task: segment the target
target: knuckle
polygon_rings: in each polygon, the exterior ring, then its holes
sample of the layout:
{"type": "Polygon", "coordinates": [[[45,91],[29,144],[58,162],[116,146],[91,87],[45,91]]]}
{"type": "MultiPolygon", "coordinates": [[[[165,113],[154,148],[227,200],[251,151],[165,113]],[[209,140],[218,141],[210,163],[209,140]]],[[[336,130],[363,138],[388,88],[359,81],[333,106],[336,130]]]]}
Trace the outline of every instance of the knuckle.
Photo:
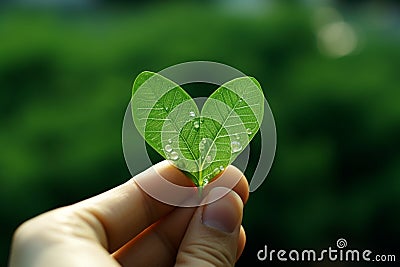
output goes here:
{"type": "Polygon", "coordinates": [[[38,219],[34,218],[25,222],[18,227],[13,234],[12,243],[13,248],[19,248],[17,249],[27,248],[33,246],[35,246],[35,240],[37,240],[40,235],[44,235],[40,229],[37,224],[37,220],[38,219]]]}
{"type": "Polygon", "coordinates": [[[30,225],[32,224],[31,221],[27,221],[20,225],[15,231],[13,237],[13,242],[16,243],[21,243],[17,241],[25,240],[29,237],[28,236],[32,234],[33,233],[28,230],[29,229],[32,227],[30,225]]]}
{"type": "Polygon", "coordinates": [[[38,244],[47,245],[61,242],[67,238],[78,238],[101,243],[106,248],[108,247],[107,236],[101,223],[95,215],[85,210],[74,209],[70,206],[66,206],[43,214],[33,218],[23,223],[15,230],[12,241],[14,247],[20,248],[22,247],[26,248],[32,246],[37,246],[38,244]]]}
{"type": "Polygon", "coordinates": [[[13,238],[13,242],[17,245],[26,245],[35,244],[39,240],[42,242],[49,242],[57,240],[57,238],[55,238],[56,234],[68,234],[74,231],[73,229],[76,228],[76,222],[72,218],[76,216],[66,208],[62,208],[60,209],[48,212],[33,218],[25,222],[18,227],[14,233],[13,238]]]}

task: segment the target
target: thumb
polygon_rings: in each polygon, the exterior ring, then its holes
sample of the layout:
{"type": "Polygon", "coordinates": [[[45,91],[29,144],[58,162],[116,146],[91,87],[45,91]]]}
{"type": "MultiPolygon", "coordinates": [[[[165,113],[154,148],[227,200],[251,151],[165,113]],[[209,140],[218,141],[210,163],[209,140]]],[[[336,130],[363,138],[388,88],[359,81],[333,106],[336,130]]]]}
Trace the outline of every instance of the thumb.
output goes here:
{"type": "Polygon", "coordinates": [[[176,266],[232,266],[235,264],[238,247],[240,228],[243,211],[243,203],[240,197],[233,191],[229,189],[220,187],[216,187],[210,191],[207,197],[207,202],[218,200],[197,209],[188,227],[185,235],[182,241],[177,255],[176,266]]]}

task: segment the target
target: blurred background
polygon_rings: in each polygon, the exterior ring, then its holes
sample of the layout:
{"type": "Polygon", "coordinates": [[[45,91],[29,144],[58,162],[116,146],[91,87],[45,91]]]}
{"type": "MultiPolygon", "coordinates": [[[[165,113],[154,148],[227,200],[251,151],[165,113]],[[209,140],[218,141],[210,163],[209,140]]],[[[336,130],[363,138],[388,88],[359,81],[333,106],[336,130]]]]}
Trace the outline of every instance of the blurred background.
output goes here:
{"type": "MultiPolygon", "coordinates": [[[[122,119],[130,98],[132,83],[137,74],[144,70],[159,71],[168,66],[191,60],[210,60],[230,65],[259,80],[275,116],[278,138],[276,158],[267,180],[251,197],[245,209],[244,222],[247,232],[247,246],[237,266],[257,266],[271,263],[257,261],[256,253],[266,245],[271,249],[291,249],[336,247],[337,238],[346,238],[349,248],[370,249],[375,253],[396,254],[399,262],[400,214],[400,9],[398,1],[260,1],[167,1],[45,0],[0,1],[0,264],[7,264],[12,233],[22,222],[45,211],[81,200],[116,186],[131,178],[122,154],[121,135],[122,119]]],[[[358,266],[346,262],[326,263],[303,263],[303,266],[358,266]]],[[[192,95],[202,95],[198,86],[188,89],[192,95]]],[[[252,144],[252,158],[257,156],[257,139],[252,144]]],[[[275,261],[271,264],[281,266],[294,265],[275,261]]],[[[245,174],[251,176],[251,165],[245,174]]]]}

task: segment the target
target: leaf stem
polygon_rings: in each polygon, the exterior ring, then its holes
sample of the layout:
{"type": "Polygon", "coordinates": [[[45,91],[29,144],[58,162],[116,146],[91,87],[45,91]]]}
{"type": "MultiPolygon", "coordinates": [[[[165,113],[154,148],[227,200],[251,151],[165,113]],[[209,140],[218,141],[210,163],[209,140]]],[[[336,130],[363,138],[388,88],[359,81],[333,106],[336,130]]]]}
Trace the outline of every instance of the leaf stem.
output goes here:
{"type": "Polygon", "coordinates": [[[199,171],[199,186],[202,187],[203,187],[203,172],[201,168],[199,171]]]}
{"type": "Polygon", "coordinates": [[[203,186],[199,186],[198,189],[198,197],[201,199],[203,191],[204,186],[203,188],[203,186]]]}

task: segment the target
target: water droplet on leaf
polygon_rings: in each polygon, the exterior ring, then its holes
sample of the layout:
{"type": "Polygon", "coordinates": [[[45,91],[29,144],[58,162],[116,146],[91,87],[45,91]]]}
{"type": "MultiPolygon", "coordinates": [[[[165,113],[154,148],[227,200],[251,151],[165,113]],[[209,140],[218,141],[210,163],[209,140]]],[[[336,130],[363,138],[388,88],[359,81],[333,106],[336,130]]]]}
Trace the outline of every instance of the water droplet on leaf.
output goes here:
{"type": "Polygon", "coordinates": [[[202,138],[202,139],[199,144],[199,150],[202,151],[204,150],[206,146],[207,140],[206,138],[202,138]]]}
{"type": "Polygon", "coordinates": [[[251,129],[249,128],[247,128],[246,131],[248,135],[251,135],[253,133],[251,129]]]}
{"type": "Polygon", "coordinates": [[[171,144],[172,142],[172,140],[170,139],[168,139],[168,143],[171,144]]]}
{"type": "MultiPolygon", "coordinates": [[[[205,147],[204,144],[200,143],[199,146],[199,150],[202,151],[203,151],[205,147]]],[[[203,155],[202,157],[204,157],[203,155]]]]}
{"type": "Polygon", "coordinates": [[[195,112],[191,111],[189,113],[190,118],[191,117],[195,117],[195,112]]]}
{"type": "Polygon", "coordinates": [[[173,149],[171,145],[167,144],[164,149],[165,151],[169,153],[170,151],[171,153],[173,149]]]}
{"type": "Polygon", "coordinates": [[[231,144],[231,148],[233,153],[234,153],[238,152],[242,150],[242,146],[240,142],[238,141],[232,141],[231,144]]]}
{"type": "Polygon", "coordinates": [[[173,151],[172,153],[171,151],[170,158],[170,159],[174,160],[178,160],[179,158],[179,156],[177,152],[173,151]]]}
{"type": "Polygon", "coordinates": [[[199,121],[197,120],[193,122],[193,124],[194,128],[198,129],[200,126],[199,121]]]}
{"type": "Polygon", "coordinates": [[[220,168],[219,166],[220,171],[224,171],[225,168],[221,165],[220,168]]]}

